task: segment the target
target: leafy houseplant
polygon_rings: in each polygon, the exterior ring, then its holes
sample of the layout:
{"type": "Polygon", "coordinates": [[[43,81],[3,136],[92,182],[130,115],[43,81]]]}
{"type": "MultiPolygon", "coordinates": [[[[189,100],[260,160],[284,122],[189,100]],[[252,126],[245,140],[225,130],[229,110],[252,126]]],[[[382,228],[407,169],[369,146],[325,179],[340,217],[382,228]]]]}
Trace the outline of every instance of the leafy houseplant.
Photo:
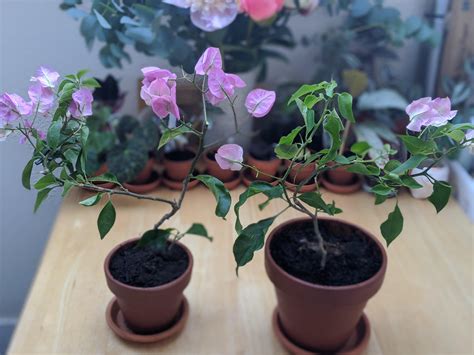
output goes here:
{"type": "MultiPolygon", "coordinates": [[[[164,228],[163,224],[178,213],[185,197],[188,184],[195,180],[202,182],[213,194],[217,200],[216,216],[224,218],[232,205],[230,195],[222,182],[210,175],[196,175],[195,167],[205,148],[204,141],[208,127],[207,103],[217,104],[226,100],[233,106],[236,87],[241,87],[243,83],[237,75],[225,73],[222,68],[222,60],[218,48],[209,48],[197,62],[194,75],[185,74],[179,78],[171,72],[155,67],[143,68],[144,77],[141,95],[159,119],[168,120],[171,113],[178,121],[178,126],[165,131],[160,139],[160,148],[178,135],[189,134],[197,136],[199,145],[191,166],[182,184],[181,190],[176,199],[168,199],[158,196],[139,194],[128,190],[115,175],[109,172],[91,178],[86,170],[89,129],[87,123],[92,115],[92,89],[99,85],[95,79],[85,77],[86,71],[81,71],[74,75],[67,75],[59,82],[60,75],[56,72],[42,67],[32,81],[29,91],[30,102],[25,101],[20,95],[4,93],[0,98],[0,123],[2,138],[14,131],[33,147],[33,153],[22,174],[22,181],[25,188],[29,189],[33,186],[38,192],[34,210],[38,208],[51,192],[61,190],[64,197],[73,187],[86,188],[96,194],[78,203],[84,206],[102,205],[97,222],[100,237],[104,238],[115,224],[116,214],[112,196],[121,195],[167,204],[170,210],[158,219],[153,228],[142,234],[141,238],[127,241],[116,247],[108,256],[104,266],[108,285],[118,299],[113,301],[109,311],[119,307],[129,328],[138,333],[150,334],[163,331],[169,327],[187,305],[182,292],[190,280],[193,262],[191,253],[180,241],[185,235],[192,234],[212,240],[204,226],[197,222],[184,232],[171,228],[164,228]],[[194,84],[197,76],[203,77],[202,85],[197,87],[201,93],[204,117],[201,130],[196,130],[180,119],[176,96],[176,81],[185,80],[194,84]],[[45,120],[48,115],[52,118],[47,133],[40,132],[37,127],[38,120],[45,120]],[[30,181],[34,164],[42,166],[41,177],[32,185],[30,181]],[[96,182],[110,182],[117,185],[115,189],[96,186],[96,182]]],[[[129,118],[120,123],[118,133],[124,142],[136,144],[151,141],[145,147],[153,147],[157,136],[151,127],[142,127],[129,118]],[[130,138],[142,135],[140,139],[130,138]]],[[[251,92],[247,97],[246,106],[250,116],[263,117],[262,110],[270,109],[273,104],[271,93],[260,89],[251,92]]]]}
{"type": "MultiPolygon", "coordinates": [[[[371,177],[376,182],[371,190],[377,204],[383,203],[392,194],[396,195],[401,188],[421,188],[415,180],[415,176],[424,176],[433,182],[434,190],[429,199],[439,213],[446,205],[452,189],[446,181],[436,181],[430,173],[431,167],[446,156],[474,143],[472,124],[449,124],[457,112],[450,110],[450,100],[425,98],[412,102],[406,110],[410,117],[409,133],[399,137],[410,154],[408,159],[401,161],[391,158],[380,168],[376,160],[367,156],[370,146],[367,142],[358,142],[353,145],[349,156],[340,155],[339,149],[343,141],[344,121],[355,124],[350,93],[335,93],[336,82],[323,82],[313,85],[304,85],[291,96],[289,103],[298,107],[304,119],[304,125],[296,127],[290,134],[282,137],[275,149],[277,156],[287,162],[285,172],[279,177],[275,175],[276,185],[256,180],[242,193],[234,207],[236,218],[235,228],[237,235],[233,248],[237,269],[251,261],[255,252],[265,246],[265,264],[267,272],[276,289],[278,304],[274,326],[283,329],[277,334],[286,334],[289,340],[310,352],[334,352],[343,347],[359,322],[366,303],[380,288],[384,277],[387,261],[384,249],[372,234],[357,226],[342,220],[322,217],[322,213],[333,216],[341,212],[334,202],[326,202],[317,182],[313,191],[303,192],[304,186],[329,170],[344,166],[349,171],[371,177]],[[272,200],[283,200],[286,206],[274,216],[243,226],[239,213],[248,199],[257,194],[263,195],[268,199],[259,206],[264,209],[272,200]],[[302,167],[312,166],[313,172],[302,181],[298,182],[293,192],[286,191],[285,181],[298,159],[321,129],[329,135],[331,142],[328,148],[306,154],[300,163],[302,167]],[[294,209],[307,217],[286,222],[272,230],[265,244],[265,237],[274,220],[289,209],[294,209]],[[412,176],[411,171],[429,159],[433,162],[418,173],[412,176]],[[438,144],[446,137],[450,137],[451,145],[443,148],[438,144]]],[[[403,216],[396,200],[394,208],[379,229],[388,246],[398,237],[403,227],[403,216]]],[[[252,169],[257,169],[231,157],[230,162],[252,169]]]]}
{"type": "Polygon", "coordinates": [[[218,47],[223,51],[226,70],[236,73],[246,72],[260,66],[260,77],[265,76],[268,58],[284,59],[283,55],[274,48],[291,48],[297,45],[288,26],[288,19],[297,9],[302,12],[310,9],[313,4],[307,4],[305,8],[293,4],[301,4],[310,2],[287,1],[291,6],[283,7],[283,0],[270,0],[264,3],[260,1],[250,0],[237,1],[233,0],[216,0],[201,2],[166,0],[160,1],[96,0],[88,7],[79,0],[64,0],[60,7],[75,18],[81,20],[80,30],[88,46],[92,46],[95,39],[105,43],[98,54],[105,67],[121,67],[123,60],[131,61],[127,48],[133,45],[135,50],[150,56],[158,56],[164,58],[173,66],[182,66],[187,72],[191,72],[197,59],[197,53],[201,53],[209,46],[218,47]]]}

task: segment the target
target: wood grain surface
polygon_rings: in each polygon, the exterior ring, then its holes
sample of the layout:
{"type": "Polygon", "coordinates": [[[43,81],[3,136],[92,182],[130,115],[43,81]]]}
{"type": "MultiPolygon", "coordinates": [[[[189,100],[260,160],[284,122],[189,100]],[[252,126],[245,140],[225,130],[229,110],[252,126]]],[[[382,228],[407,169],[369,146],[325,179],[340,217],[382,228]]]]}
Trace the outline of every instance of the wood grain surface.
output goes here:
{"type": "MultiPolygon", "coordinates": [[[[117,206],[117,223],[103,242],[99,239],[96,222],[99,207],[82,207],[76,204],[88,194],[76,189],[63,203],[9,349],[10,354],[95,354],[146,353],[190,354],[286,354],[271,331],[271,315],[276,303],[273,288],[264,271],[263,253],[259,252],[251,263],[240,271],[240,278],[235,276],[232,252],[234,215],[230,212],[227,222],[214,216],[215,200],[202,186],[188,194],[181,212],[169,224],[183,230],[195,222],[203,222],[214,237],[213,243],[198,237],[188,237],[183,241],[193,252],[195,264],[192,280],[185,292],[190,304],[190,316],[184,332],[175,340],[153,345],[136,345],[123,342],[115,336],[106,324],[104,312],[112,295],[105,283],[102,261],[113,246],[148,229],[166,209],[165,205],[118,196],[114,200],[117,206]]],[[[454,200],[438,216],[429,202],[412,199],[408,194],[401,194],[400,206],[405,218],[404,234],[390,246],[388,270],[382,290],[370,301],[366,310],[372,326],[372,334],[366,354],[407,355],[450,354],[473,354],[473,227],[454,200]]],[[[341,217],[365,227],[380,237],[379,226],[393,207],[394,200],[380,206],[374,206],[372,197],[362,192],[348,196],[326,194],[326,198],[333,199],[344,211],[341,217]]],[[[256,205],[264,200],[257,197],[241,212],[245,224],[275,213],[282,204],[274,203],[261,213],[256,205]]],[[[300,215],[291,210],[280,217],[279,222],[300,215]]],[[[177,194],[161,188],[157,193],[170,197],[177,194]]],[[[235,202],[243,187],[231,193],[235,202]]]]}

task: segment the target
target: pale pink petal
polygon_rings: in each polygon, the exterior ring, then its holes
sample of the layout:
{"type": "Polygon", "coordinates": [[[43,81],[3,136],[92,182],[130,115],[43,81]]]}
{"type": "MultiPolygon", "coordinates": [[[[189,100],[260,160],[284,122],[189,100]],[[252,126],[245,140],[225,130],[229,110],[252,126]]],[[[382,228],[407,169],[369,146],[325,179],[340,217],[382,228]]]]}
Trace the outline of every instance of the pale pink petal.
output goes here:
{"type": "Polygon", "coordinates": [[[412,120],[415,116],[427,111],[431,108],[428,104],[432,101],[431,97],[425,97],[414,101],[410,104],[406,107],[406,112],[409,116],[412,120]]]}
{"type": "Polygon", "coordinates": [[[195,67],[196,74],[200,75],[204,75],[208,73],[212,68],[222,69],[222,59],[221,54],[219,49],[214,47],[208,47],[199,59],[195,67]]]}
{"type": "Polygon", "coordinates": [[[92,114],[92,105],[93,99],[92,90],[85,88],[81,88],[72,94],[72,99],[71,103],[69,107],[69,111],[74,118],[79,118],[93,115],[92,114]]]}
{"type": "Polygon", "coordinates": [[[44,114],[49,112],[54,106],[55,102],[55,94],[52,88],[47,87],[43,87],[38,81],[29,86],[28,93],[33,107],[33,111],[44,114]]]}
{"type": "Polygon", "coordinates": [[[141,70],[144,76],[144,80],[142,82],[143,85],[147,87],[148,86],[154,81],[157,79],[164,79],[168,84],[171,88],[174,85],[176,85],[175,81],[177,77],[176,74],[173,73],[168,70],[159,68],[157,67],[145,67],[141,69],[141,70]]]}
{"type": "Polygon", "coordinates": [[[31,114],[32,108],[31,103],[27,103],[20,95],[14,94],[5,93],[0,96],[0,126],[3,126],[15,120],[21,116],[21,115],[25,116],[31,114]]]}
{"type": "Polygon", "coordinates": [[[220,147],[217,152],[215,156],[216,161],[222,170],[230,170],[237,171],[241,170],[242,166],[241,164],[243,161],[243,148],[236,144],[227,144],[220,147]]]}
{"type": "Polygon", "coordinates": [[[195,10],[191,6],[191,20],[195,26],[199,28],[204,31],[209,32],[215,31],[226,27],[234,21],[237,16],[238,12],[238,7],[235,3],[229,2],[223,6],[216,6],[211,4],[195,10]]]}
{"type": "Polygon", "coordinates": [[[234,74],[226,74],[227,78],[235,87],[240,88],[246,87],[246,84],[238,75],[234,74]]]}
{"type": "Polygon", "coordinates": [[[47,88],[54,88],[60,76],[59,73],[56,72],[46,67],[41,66],[37,71],[36,74],[38,76],[30,78],[32,82],[38,82],[42,87],[47,88]]]}
{"type": "Polygon", "coordinates": [[[276,93],[273,91],[269,91],[261,89],[253,89],[248,95],[245,102],[245,105],[249,113],[253,116],[258,118],[266,116],[270,111],[275,103],[276,97],[276,93]]]}

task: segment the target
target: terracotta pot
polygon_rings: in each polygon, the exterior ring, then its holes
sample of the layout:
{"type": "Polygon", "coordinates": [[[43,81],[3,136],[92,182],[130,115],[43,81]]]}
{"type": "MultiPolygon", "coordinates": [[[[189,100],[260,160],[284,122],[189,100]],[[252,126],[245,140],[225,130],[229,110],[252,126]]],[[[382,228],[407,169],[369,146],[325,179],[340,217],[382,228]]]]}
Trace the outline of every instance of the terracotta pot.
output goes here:
{"type": "MultiPolygon", "coordinates": [[[[292,183],[296,183],[297,184],[303,181],[310,176],[311,176],[316,169],[316,164],[312,163],[306,166],[302,166],[304,165],[300,163],[294,163],[292,168],[288,176],[288,180],[292,183]]],[[[284,163],[285,169],[288,169],[290,165],[291,161],[285,159],[284,163]]]]}
{"type": "Polygon", "coordinates": [[[382,255],[382,265],[378,272],[367,280],[356,284],[344,286],[324,286],[304,281],[291,275],[278,266],[271,255],[270,246],[274,237],[285,227],[292,224],[307,222],[308,218],[293,219],[280,225],[271,232],[265,245],[265,267],[268,275],[275,287],[278,304],[277,308],[282,327],[285,333],[292,342],[312,352],[334,352],[344,346],[354,332],[367,302],[381,287],[387,267],[387,257],[384,249],[380,242],[370,233],[353,224],[338,219],[320,218],[321,221],[334,221],[360,230],[377,245],[382,255]]]}
{"type": "Polygon", "coordinates": [[[95,177],[105,174],[107,171],[108,173],[108,167],[106,163],[103,163],[96,172],[93,173],[94,178],[95,177]]]}
{"type": "Polygon", "coordinates": [[[349,194],[354,193],[360,190],[363,184],[363,178],[355,173],[351,181],[347,184],[337,184],[332,182],[328,177],[326,173],[321,175],[321,182],[324,187],[328,190],[334,193],[341,194],[349,194]]]}
{"type": "Polygon", "coordinates": [[[133,184],[142,184],[148,181],[153,171],[155,161],[154,158],[150,158],[141,172],[137,175],[133,181],[133,184]]]}
{"type": "Polygon", "coordinates": [[[167,177],[172,180],[180,182],[184,180],[189,173],[191,168],[193,159],[194,159],[195,153],[190,150],[183,150],[184,154],[190,157],[189,158],[183,157],[183,159],[176,159],[175,155],[178,153],[176,151],[165,154],[163,162],[167,177]]]}
{"type": "Polygon", "coordinates": [[[327,175],[327,179],[328,179],[330,183],[337,185],[348,185],[352,183],[355,179],[355,174],[351,172],[347,171],[347,167],[341,166],[336,168],[328,170],[326,173],[327,175]]]}
{"type": "Polygon", "coordinates": [[[149,179],[147,180],[143,183],[139,184],[134,182],[135,183],[123,183],[123,186],[128,190],[134,193],[143,194],[150,192],[156,189],[161,183],[161,179],[157,172],[152,172],[153,175],[150,175],[149,179]]]}
{"type": "Polygon", "coordinates": [[[257,172],[251,169],[250,174],[256,179],[269,182],[274,179],[269,175],[276,176],[278,169],[281,164],[281,160],[276,158],[269,160],[260,160],[256,158],[249,154],[247,157],[247,164],[256,168],[266,174],[260,174],[259,173],[257,177],[257,172]]]}
{"type": "Polygon", "coordinates": [[[225,170],[221,169],[217,162],[215,160],[214,156],[216,152],[215,148],[205,151],[203,155],[206,168],[208,174],[215,177],[223,182],[228,182],[234,179],[234,171],[230,170],[225,170]]]}
{"type": "MultiPolygon", "coordinates": [[[[250,169],[246,167],[247,168],[242,169],[241,174],[243,184],[248,187],[249,185],[250,187],[251,183],[257,180],[252,174],[250,169]]],[[[278,180],[270,180],[272,181],[268,181],[271,185],[275,186],[278,184],[278,180]]]]}
{"type": "Polygon", "coordinates": [[[189,263],[187,268],[183,274],[176,279],[166,284],[157,287],[143,288],[131,286],[125,284],[115,279],[110,272],[109,266],[112,256],[121,248],[132,243],[136,243],[138,237],[124,242],[115,247],[107,256],[104,263],[104,269],[108,287],[117,298],[119,306],[128,327],[136,333],[145,334],[157,333],[170,327],[177,316],[183,301],[183,291],[190,282],[193,265],[193,258],[191,252],[182,244],[178,242],[177,245],[183,249],[188,256],[189,263]]]}
{"type": "MultiPolygon", "coordinates": [[[[311,182],[310,182],[301,187],[300,191],[298,192],[302,193],[311,192],[316,190],[317,188],[318,183],[315,181],[311,182]]],[[[298,186],[297,184],[294,184],[287,179],[284,183],[285,183],[286,188],[291,191],[294,192],[297,190],[298,186]]]]}

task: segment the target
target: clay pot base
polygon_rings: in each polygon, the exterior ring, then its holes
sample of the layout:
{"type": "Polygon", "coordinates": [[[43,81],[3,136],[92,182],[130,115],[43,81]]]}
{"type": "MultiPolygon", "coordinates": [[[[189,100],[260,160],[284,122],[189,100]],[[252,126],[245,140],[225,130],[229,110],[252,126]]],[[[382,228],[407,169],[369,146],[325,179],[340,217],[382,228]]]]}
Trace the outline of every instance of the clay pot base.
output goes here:
{"type": "Polygon", "coordinates": [[[241,181],[241,175],[239,172],[235,172],[231,181],[223,182],[226,189],[231,190],[235,189],[236,188],[240,185],[241,181]]]}
{"type": "MultiPolygon", "coordinates": [[[[311,192],[316,190],[318,183],[314,182],[315,183],[303,185],[300,191],[302,193],[311,192]]],[[[298,185],[288,181],[289,180],[285,181],[285,185],[287,189],[293,192],[295,192],[298,186],[298,185]]]]}
{"type": "MultiPolygon", "coordinates": [[[[358,355],[364,352],[368,345],[370,334],[370,324],[367,317],[364,313],[357,325],[354,333],[350,338],[344,347],[334,354],[354,355],[358,355]]],[[[272,326],[275,334],[282,346],[292,354],[299,355],[311,355],[324,354],[322,353],[318,353],[302,348],[294,343],[287,337],[282,328],[280,322],[277,308],[274,309],[272,320],[272,326]]]]}
{"type": "Polygon", "coordinates": [[[106,320],[108,325],[117,336],[127,341],[137,343],[154,343],[159,342],[173,338],[182,332],[186,324],[189,314],[189,305],[186,297],[184,297],[177,319],[171,327],[159,333],[146,335],[137,334],[128,328],[118,304],[117,298],[115,296],[108,304],[106,312],[106,320]]]}
{"type": "Polygon", "coordinates": [[[154,190],[158,187],[159,187],[161,183],[161,179],[159,175],[157,173],[153,173],[153,174],[150,180],[152,180],[143,184],[123,183],[123,186],[131,192],[141,194],[150,192],[154,190]]]}
{"type": "Polygon", "coordinates": [[[345,185],[338,185],[331,182],[327,179],[327,175],[323,174],[321,177],[321,181],[324,187],[328,190],[335,193],[342,194],[350,194],[358,191],[361,189],[363,180],[361,176],[357,175],[356,174],[356,179],[351,184],[345,185]]]}
{"type": "MultiPolygon", "coordinates": [[[[164,184],[164,185],[173,190],[181,190],[183,185],[184,184],[180,181],[176,181],[169,178],[165,173],[162,179],[164,184]]],[[[192,180],[188,183],[187,190],[190,190],[195,187],[199,184],[199,180],[192,180]]]]}

